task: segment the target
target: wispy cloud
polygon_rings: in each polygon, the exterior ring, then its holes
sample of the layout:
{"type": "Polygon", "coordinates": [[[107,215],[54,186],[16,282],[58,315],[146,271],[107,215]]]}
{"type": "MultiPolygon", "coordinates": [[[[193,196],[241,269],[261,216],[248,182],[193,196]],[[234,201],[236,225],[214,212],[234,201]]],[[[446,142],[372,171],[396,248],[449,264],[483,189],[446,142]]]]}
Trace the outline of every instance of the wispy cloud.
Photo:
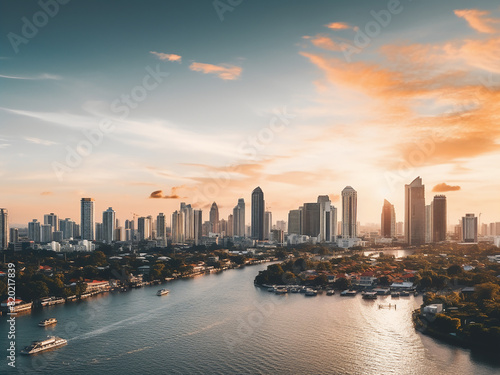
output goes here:
{"type": "Polygon", "coordinates": [[[53,195],[53,192],[49,191],[43,191],[45,192],[41,192],[40,195],[45,196],[53,195]]]}
{"type": "Polygon", "coordinates": [[[182,58],[180,55],[175,54],[159,53],[161,52],[150,51],[150,53],[156,56],[161,60],[171,61],[180,63],[182,58]]]}
{"type": "Polygon", "coordinates": [[[0,78],[8,79],[23,80],[61,80],[62,78],[61,76],[50,74],[45,73],[37,76],[16,76],[4,75],[0,74],[0,78]]]}
{"type": "Polygon", "coordinates": [[[31,137],[25,137],[24,139],[29,142],[36,144],[47,146],[58,144],[59,143],[47,140],[31,137]]]}
{"type": "Polygon", "coordinates": [[[329,37],[325,35],[319,34],[313,37],[309,36],[305,36],[302,38],[307,39],[309,39],[313,45],[319,48],[320,48],[331,51],[343,51],[342,46],[337,43],[329,37]]]}
{"type": "Polygon", "coordinates": [[[471,28],[479,32],[484,33],[495,33],[499,31],[499,27],[500,19],[497,19],[489,17],[491,13],[489,11],[485,11],[474,9],[466,9],[462,10],[454,10],[455,15],[466,20],[471,28]]]}
{"type": "Polygon", "coordinates": [[[325,26],[330,29],[337,30],[341,30],[350,29],[357,30],[358,28],[354,26],[352,26],[344,22],[333,22],[326,25],[325,26]]]}
{"type": "Polygon", "coordinates": [[[195,62],[193,62],[189,67],[191,70],[201,72],[205,74],[215,74],[220,78],[224,80],[234,80],[238,78],[241,74],[243,68],[234,65],[226,64],[217,65],[195,62]]]}
{"type": "Polygon", "coordinates": [[[443,192],[456,191],[461,190],[461,187],[459,186],[451,186],[445,183],[441,183],[433,187],[432,191],[435,192],[443,192]]]}

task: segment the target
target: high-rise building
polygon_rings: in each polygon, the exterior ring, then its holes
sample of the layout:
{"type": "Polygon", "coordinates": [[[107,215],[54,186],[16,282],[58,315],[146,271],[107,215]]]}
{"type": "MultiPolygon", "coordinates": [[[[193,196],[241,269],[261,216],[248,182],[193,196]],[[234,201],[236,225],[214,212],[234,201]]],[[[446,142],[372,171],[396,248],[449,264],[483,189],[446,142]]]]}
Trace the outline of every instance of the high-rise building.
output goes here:
{"type": "Polygon", "coordinates": [[[227,231],[226,235],[229,237],[233,237],[234,233],[234,218],[233,214],[229,214],[228,216],[227,225],[227,231]]]}
{"type": "Polygon", "coordinates": [[[28,223],[28,239],[37,243],[41,242],[41,224],[37,219],[33,219],[33,221],[28,223]]]}
{"type": "Polygon", "coordinates": [[[163,213],[159,213],[157,216],[156,223],[156,232],[157,238],[165,240],[166,238],[166,229],[165,216],[163,213]]]}
{"type": "Polygon", "coordinates": [[[138,237],[139,241],[146,240],[150,240],[152,237],[152,218],[153,217],[150,216],[146,217],[139,217],[138,220],[138,229],[137,227],[138,237]]]}
{"type": "Polygon", "coordinates": [[[194,231],[193,220],[194,222],[193,211],[192,207],[190,204],[186,204],[183,202],[181,202],[180,207],[180,213],[181,211],[183,215],[184,225],[183,223],[184,232],[183,237],[184,235],[184,241],[192,241],[194,237],[194,231]]]}
{"type": "Polygon", "coordinates": [[[484,224],[481,224],[481,235],[484,236],[488,236],[488,225],[486,223],[482,223],[484,224]]]}
{"type": "Polygon", "coordinates": [[[10,228],[9,238],[9,242],[14,244],[19,242],[19,229],[17,228],[10,228]]]}
{"type": "Polygon", "coordinates": [[[45,243],[51,242],[53,240],[52,236],[53,230],[53,226],[50,224],[42,224],[41,227],[41,237],[40,242],[45,243]]]}
{"type": "Polygon", "coordinates": [[[288,231],[287,230],[287,222],[283,220],[280,220],[276,221],[276,229],[278,230],[282,230],[284,232],[288,231]]]}
{"type": "Polygon", "coordinates": [[[272,212],[268,211],[265,211],[264,218],[264,238],[265,240],[269,240],[271,239],[272,221],[272,212]]]}
{"type": "Polygon", "coordinates": [[[264,194],[260,187],[258,187],[253,190],[251,200],[251,238],[257,240],[262,241],[264,238],[264,215],[265,209],[264,194]]]}
{"type": "Polygon", "coordinates": [[[405,240],[408,244],[417,246],[425,243],[425,187],[422,183],[422,179],[418,177],[410,184],[405,186],[405,240]]]}
{"type": "Polygon", "coordinates": [[[435,195],[432,204],[432,242],[439,242],[446,241],[447,223],[447,205],[446,196],[442,195],[435,195]]]}
{"type": "Polygon", "coordinates": [[[221,236],[221,237],[225,237],[227,232],[227,221],[224,219],[220,219],[219,224],[219,232],[221,236]]]}
{"type": "Polygon", "coordinates": [[[176,210],[172,215],[171,227],[172,233],[172,242],[175,243],[184,243],[185,240],[184,235],[185,234],[184,227],[184,215],[182,211],[178,211],[176,210]]]}
{"type": "Polygon", "coordinates": [[[319,203],[304,203],[302,207],[302,225],[301,234],[306,235],[312,237],[318,237],[320,232],[320,207],[319,203]]]}
{"type": "Polygon", "coordinates": [[[209,220],[211,224],[211,232],[214,233],[219,233],[219,211],[216,202],[213,202],[213,203],[210,210],[209,216],[209,220]]]}
{"type": "Polygon", "coordinates": [[[116,227],[114,231],[114,237],[113,235],[114,241],[124,241],[125,239],[125,232],[123,228],[124,227],[116,227]]]}
{"type": "Polygon", "coordinates": [[[202,210],[196,210],[196,208],[193,212],[193,216],[194,220],[193,219],[194,225],[193,224],[194,232],[194,241],[195,245],[199,245],[201,243],[203,228],[202,214],[202,210]]]}
{"type": "Polygon", "coordinates": [[[289,211],[288,218],[288,234],[302,234],[302,208],[298,208],[300,209],[289,211]]]}
{"type": "Polygon", "coordinates": [[[233,212],[233,236],[240,237],[244,237],[245,235],[245,203],[243,198],[239,198],[238,200],[238,204],[234,207],[233,212]]]}
{"type": "Polygon", "coordinates": [[[381,220],[381,236],[385,238],[392,238],[396,236],[396,223],[395,210],[394,206],[388,201],[384,199],[384,204],[382,209],[381,220]]]}
{"type": "Polygon", "coordinates": [[[8,248],[9,238],[9,234],[8,229],[9,231],[8,222],[8,210],[4,208],[0,208],[0,250],[5,250],[8,248]]]}
{"type": "Polygon", "coordinates": [[[321,242],[333,242],[336,240],[337,232],[337,209],[332,205],[328,195],[324,195],[322,196],[318,196],[317,200],[319,217],[319,229],[318,240],[321,242]]]}
{"type": "Polygon", "coordinates": [[[430,243],[434,240],[432,240],[433,230],[433,205],[431,201],[431,204],[425,206],[425,243],[430,243]]]}
{"type": "Polygon", "coordinates": [[[462,217],[462,223],[461,227],[462,231],[462,241],[466,243],[477,243],[478,218],[473,214],[466,214],[465,217],[462,217]]]}
{"type": "Polygon", "coordinates": [[[357,192],[350,186],[348,186],[343,189],[342,194],[342,238],[356,238],[358,233],[357,222],[357,192]]]}
{"type": "Polygon", "coordinates": [[[404,222],[397,222],[396,225],[396,232],[397,236],[401,236],[404,235],[404,222]]]}
{"type": "Polygon", "coordinates": [[[59,220],[59,227],[63,234],[63,239],[68,239],[75,238],[74,232],[74,228],[75,222],[68,218],[67,218],[63,220],[59,220]]]}
{"type": "Polygon", "coordinates": [[[95,241],[103,241],[103,224],[101,223],[95,223],[95,227],[94,236],[95,241]]]}
{"type": "Polygon", "coordinates": [[[87,240],[94,241],[94,224],[95,220],[94,213],[94,198],[81,198],[81,221],[80,225],[81,237],[82,240],[87,240]]]}
{"type": "Polygon", "coordinates": [[[44,224],[48,224],[52,225],[53,229],[52,231],[55,232],[55,231],[59,231],[59,222],[58,217],[56,214],[52,213],[48,214],[45,214],[44,217],[44,224]]]}
{"type": "Polygon", "coordinates": [[[103,223],[102,221],[103,227],[102,240],[107,243],[110,243],[116,239],[114,238],[115,232],[115,228],[116,222],[115,211],[110,207],[105,211],[103,213],[103,223]]]}

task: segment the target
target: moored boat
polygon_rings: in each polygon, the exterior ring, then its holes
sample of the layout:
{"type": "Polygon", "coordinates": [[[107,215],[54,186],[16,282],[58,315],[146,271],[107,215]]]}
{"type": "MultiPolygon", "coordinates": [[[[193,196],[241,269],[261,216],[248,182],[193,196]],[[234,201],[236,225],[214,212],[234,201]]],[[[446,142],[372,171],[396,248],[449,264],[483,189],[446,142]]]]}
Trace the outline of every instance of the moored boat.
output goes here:
{"type": "Polygon", "coordinates": [[[377,293],[375,292],[365,292],[362,297],[363,299],[367,299],[372,300],[377,299],[377,293]]]}
{"type": "Polygon", "coordinates": [[[305,295],[308,296],[317,296],[317,291],[309,288],[307,289],[306,290],[305,295]]]}
{"type": "Polygon", "coordinates": [[[331,289],[332,290],[328,290],[326,293],[327,296],[331,296],[335,295],[335,290],[331,289]]]}
{"type": "Polygon", "coordinates": [[[165,289],[162,289],[158,290],[156,294],[157,296],[161,296],[169,294],[169,290],[165,289]]]}

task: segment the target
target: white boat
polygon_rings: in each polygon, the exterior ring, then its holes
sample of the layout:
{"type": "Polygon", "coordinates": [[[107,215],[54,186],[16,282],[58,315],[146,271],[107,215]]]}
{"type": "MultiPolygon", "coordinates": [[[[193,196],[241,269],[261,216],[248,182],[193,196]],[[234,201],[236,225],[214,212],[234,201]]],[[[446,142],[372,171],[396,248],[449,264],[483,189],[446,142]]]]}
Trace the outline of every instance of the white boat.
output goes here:
{"type": "Polygon", "coordinates": [[[317,296],[317,291],[312,289],[310,289],[308,288],[305,293],[306,296],[317,296]]]}
{"type": "Polygon", "coordinates": [[[284,294],[288,293],[288,290],[285,288],[276,288],[275,290],[275,294],[284,294]]]}
{"type": "Polygon", "coordinates": [[[329,290],[328,290],[326,294],[327,296],[331,296],[335,295],[335,290],[331,289],[329,290]]]}
{"type": "Polygon", "coordinates": [[[161,296],[169,294],[169,290],[165,289],[162,289],[158,290],[156,294],[157,296],[161,296]]]}
{"type": "Polygon", "coordinates": [[[41,321],[40,321],[38,325],[42,327],[43,327],[55,324],[57,323],[57,319],[55,318],[47,318],[49,319],[45,319],[41,321]]]}
{"type": "Polygon", "coordinates": [[[54,336],[48,336],[46,340],[40,341],[35,341],[30,345],[21,350],[21,354],[30,355],[34,354],[59,347],[63,346],[67,344],[67,340],[54,336]]]}

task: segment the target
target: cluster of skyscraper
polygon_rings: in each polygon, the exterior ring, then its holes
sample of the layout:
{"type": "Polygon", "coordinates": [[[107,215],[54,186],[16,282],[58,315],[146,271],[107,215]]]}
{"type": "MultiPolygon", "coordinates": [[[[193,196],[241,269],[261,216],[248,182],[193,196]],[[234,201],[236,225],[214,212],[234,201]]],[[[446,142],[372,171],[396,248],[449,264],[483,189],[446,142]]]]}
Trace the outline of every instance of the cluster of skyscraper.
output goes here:
{"type": "MultiPolygon", "coordinates": [[[[248,237],[257,241],[273,240],[283,244],[286,222],[281,221],[273,228],[272,221],[272,213],[266,209],[262,188],[256,187],[251,194],[251,225],[246,227],[245,202],[241,197],[227,219],[220,219],[218,205],[213,201],[209,214],[209,220],[204,222],[202,210],[193,208],[190,204],[182,202],[171,218],[171,238],[173,243],[188,243],[199,244],[203,237],[248,237]]],[[[166,216],[160,212],[154,221],[152,216],[137,217],[137,229],[134,220],[126,220],[124,228],[120,226],[114,210],[110,206],[102,215],[102,223],[95,223],[94,198],[81,198],[81,225],[68,218],[60,219],[53,213],[45,214],[43,224],[35,219],[28,224],[28,239],[38,243],[58,242],[75,238],[92,241],[96,240],[108,243],[115,241],[150,240],[167,240],[167,229],[166,216]]],[[[345,247],[352,246],[351,240],[356,240],[358,236],[357,207],[357,192],[350,185],[342,190],[342,219],[339,226],[337,222],[337,209],[332,204],[328,195],[319,195],[315,203],[305,203],[297,209],[288,212],[288,236],[307,236],[315,241],[328,243],[343,241],[345,247]]],[[[425,188],[420,177],[405,186],[405,210],[404,229],[405,243],[416,246],[428,243],[445,241],[447,237],[447,203],[445,195],[435,195],[430,205],[425,206],[425,188]]],[[[394,206],[385,199],[382,209],[380,236],[387,238],[395,238],[400,231],[396,219],[394,206]]],[[[477,242],[478,230],[478,218],[473,214],[466,214],[456,228],[458,239],[464,242],[477,242]]],[[[7,249],[9,242],[17,242],[19,237],[18,228],[8,228],[8,210],[0,207],[0,249],[7,249]]],[[[500,223],[493,223],[488,226],[483,223],[482,234],[493,233],[500,236],[500,223]]]]}

